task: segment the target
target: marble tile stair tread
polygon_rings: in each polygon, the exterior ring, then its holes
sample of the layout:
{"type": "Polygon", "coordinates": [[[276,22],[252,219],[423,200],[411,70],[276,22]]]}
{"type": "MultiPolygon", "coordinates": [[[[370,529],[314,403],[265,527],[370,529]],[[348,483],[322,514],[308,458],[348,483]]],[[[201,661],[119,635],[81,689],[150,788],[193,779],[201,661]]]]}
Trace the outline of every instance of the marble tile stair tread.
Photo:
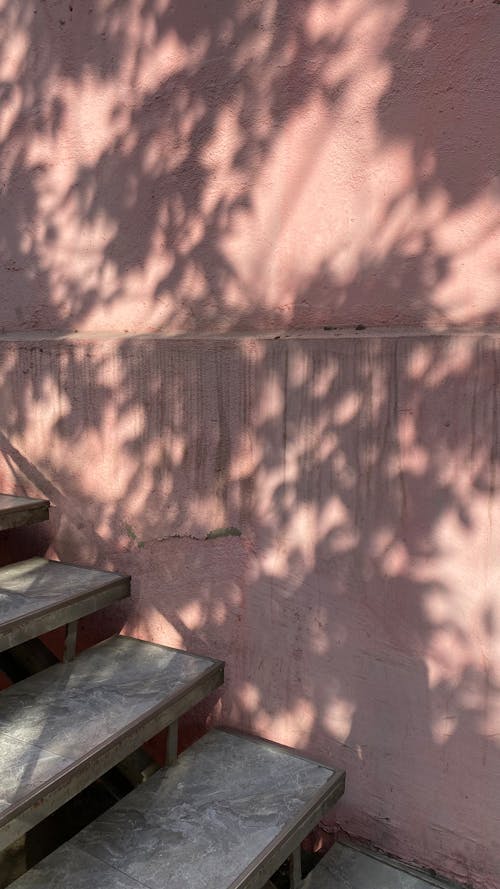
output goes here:
{"type": "Polygon", "coordinates": [[[344,773],[315,763],[274,744],[215,729],[210,732],[181,755],[175,766],[160,771],[100,817],[96,821],[13,884],[13,889],[126,889],[259,889],[341,795],[344,787],[344,773]]]}
{"type": "Polygon", "coordinates": [[[431,889],[431,886],[443,886],[442,882],[432,879],[429,883],[425,878],[407,871],[395,861],[371,854],[348,845],[337,843],[304,881],[304,889],[431,889]]]}
{"type": "Polygon", "coordinates": [[[223,682],[223,663],[132,638],[117,636],[89,649],[70,662],[53,666],[0,692],[0,849],[4,848],[159,731],[167,726],[223,682]]]}
{"type": "Polygon", "coordinates": [[[13,496],[15,495],[0,494],[0,530],[4,530],[32,524],[36,522],[45,521],[49,518],[50,501],[42,499],[13,496]]]}
{"type": "Polygon", "coordinates": [[[97,610],[130,594],[130,578],[126,575],[90,568],[85,568],[36,557],[0,568],[0,652],[97,610]]]}

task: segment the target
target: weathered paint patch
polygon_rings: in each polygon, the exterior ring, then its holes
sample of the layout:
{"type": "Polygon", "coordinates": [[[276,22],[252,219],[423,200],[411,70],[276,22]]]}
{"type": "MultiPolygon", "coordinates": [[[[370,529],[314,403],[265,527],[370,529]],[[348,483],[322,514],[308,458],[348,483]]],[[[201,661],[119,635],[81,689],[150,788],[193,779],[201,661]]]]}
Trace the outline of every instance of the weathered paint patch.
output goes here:
{"type": "Polygon", "coordinates": [[[242,532],[238,528],[232,527],[222,528],[215,529],[207,533],[206,540],[217,539],[223,537],[240,537],[242,532]]]}

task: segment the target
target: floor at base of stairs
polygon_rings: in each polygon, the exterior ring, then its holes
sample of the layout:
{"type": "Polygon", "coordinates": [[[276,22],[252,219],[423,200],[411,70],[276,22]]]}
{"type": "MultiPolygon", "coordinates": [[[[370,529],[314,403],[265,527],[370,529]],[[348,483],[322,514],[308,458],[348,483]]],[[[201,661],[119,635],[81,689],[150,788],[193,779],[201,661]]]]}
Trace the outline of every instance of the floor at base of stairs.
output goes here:
{"type": "Polygon", "coordinates": [[[342,843],[337,843],[304,881],[304,889],[430,889],[434,887],[441,889],[449,889],[453,884],[425,874],[420,875],[407,870],[396,861],[381,855],[370,853],[342,843]]]}

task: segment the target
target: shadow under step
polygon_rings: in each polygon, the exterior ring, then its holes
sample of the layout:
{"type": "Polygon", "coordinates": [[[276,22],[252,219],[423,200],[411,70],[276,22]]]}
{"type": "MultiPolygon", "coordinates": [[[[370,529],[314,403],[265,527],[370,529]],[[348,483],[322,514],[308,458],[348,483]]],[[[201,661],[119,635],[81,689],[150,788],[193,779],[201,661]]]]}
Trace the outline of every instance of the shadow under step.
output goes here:
{"type": "Polygon", "coordinates": [[[130,577],[117,573],[80,567],[36,557],[0,568],[0,652],[96,611],[115,601],[122,599],[130,595],[130,577]]]}
{"type": "Polygon", "coordinates": [[[132,638],[117,636],[89,649],[70,662],[58,664],[0,692],[0,759],[2,766],[0,781],[0,849],[5,848],[32,827],[139,747],[147,740],[168,726],[223,682],[223,663],[132,638]]]}
{"type": "Polygon", "coordinates": [[[33,524],[39,522],[45,521],[49,519],[49,515],[50,501],[42,499],[14,496],[12,495],[0,494],[0,530],[5,530],[33,524]]]}
{"type": "Polygon", "coordinates": [[[187,750],[172,768],[163,769],[12,885],[12,889],[69,889],[187,889],[261,889],[279,865],[291,855],[322,816],[343,793],[345,773],[319,765],[275,744],[223,731],[212,731],[187,750]]]}

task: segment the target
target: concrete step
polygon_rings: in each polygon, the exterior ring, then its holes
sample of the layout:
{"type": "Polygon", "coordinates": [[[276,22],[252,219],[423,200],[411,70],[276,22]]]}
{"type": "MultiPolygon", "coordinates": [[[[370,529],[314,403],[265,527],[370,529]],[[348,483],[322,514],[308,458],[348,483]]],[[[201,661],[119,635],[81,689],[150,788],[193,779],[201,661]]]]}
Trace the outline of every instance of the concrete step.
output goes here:
{"type": "Polygon", "coordinates": [[[277,745],[223,731],[212,731],[185,752],[173,767],[160,771],[33,869],[13,884],[12,889],[171,889],[260,889],[280,864],[297,849],[302,839],[343,793],[344,774],[301,757],[277,745]]]}
{"type": "Polygon", "coordinates": [[[38,522],[48,520],[50,503],[48,500],[34,498],[20,497],[4,494],[0,494],[0,530],[4,530],[32,524],[38,522]]]}
{"type": "Polygon", "coordinates": [[[119,635],[84,652],[73,661],[56,665],[0,692],[0,849],[4,848],[158,732],[171,724],[182,714],[223,682],[223,666],[221,662],[119,635]]]}
{"type": "Polygon", "coordinates": [[[337,843],[308,876],[304,882],[304,889],[429,889],[433,886],[449,889],[449,885],[437,879],[413,872],[394,860],[346,845],[337,843]]]}
{"type": "Polygon", "coordinates": [[[0,569],[0,652],[57,627],[70,623],[130,594],[130,577],[121,574],[69,565],[40,558],[32,558],[0,569]]]}

